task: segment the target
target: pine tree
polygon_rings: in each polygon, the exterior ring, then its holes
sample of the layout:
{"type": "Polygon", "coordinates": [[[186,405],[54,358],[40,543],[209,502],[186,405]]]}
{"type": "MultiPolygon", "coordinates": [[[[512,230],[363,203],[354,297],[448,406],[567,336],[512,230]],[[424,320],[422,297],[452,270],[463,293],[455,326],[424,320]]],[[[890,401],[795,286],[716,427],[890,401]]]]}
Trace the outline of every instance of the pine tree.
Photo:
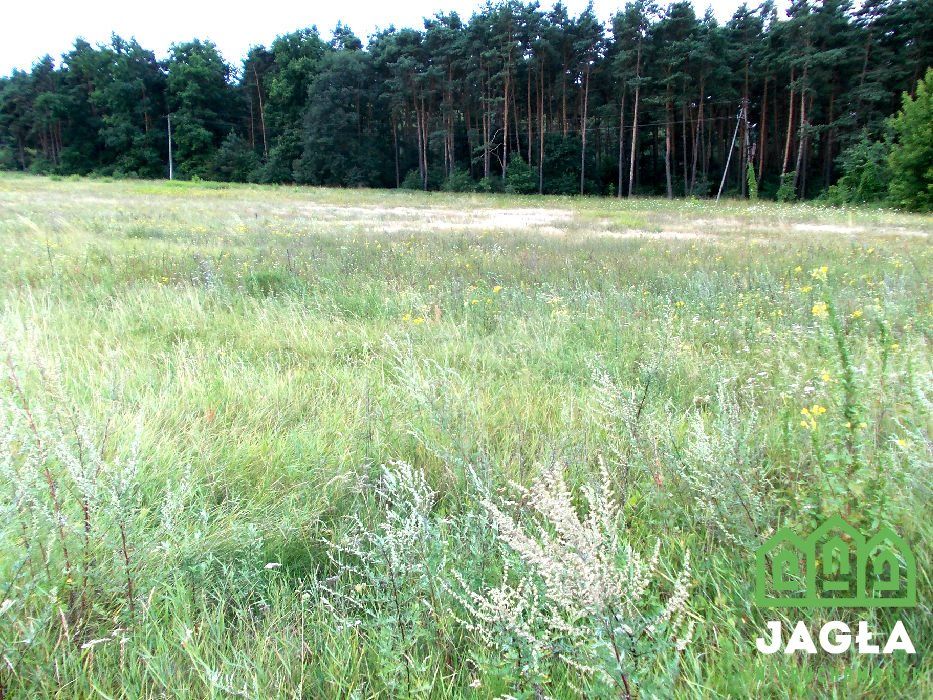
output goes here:
{"type": "Polygon", "coordinates": [[[109,157],[107,170],[117,174],[133,174],[143,177],[163,177],[166,160],[167,140],[164,126],[166,82],[165,76],[153,53],[142,48],[135,39],[128,41],[113,35],[110,46],[101,51],[107,60],[107,80],[98,85],[91,95],[91,101],[101,115],[100,138],[109,157]]]}

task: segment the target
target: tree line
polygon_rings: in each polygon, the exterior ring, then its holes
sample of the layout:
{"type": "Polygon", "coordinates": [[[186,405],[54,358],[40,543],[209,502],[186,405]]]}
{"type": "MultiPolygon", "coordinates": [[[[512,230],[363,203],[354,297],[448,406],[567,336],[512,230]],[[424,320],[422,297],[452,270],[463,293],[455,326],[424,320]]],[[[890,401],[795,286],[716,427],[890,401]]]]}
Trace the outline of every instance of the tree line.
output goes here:
{"type": "Polygon", "coordinates": [[[80,38],[58,63],[48,55],[0,80],[0,167],[45,173],[161,178],[168,174],[168,122],[170,116],[175,172],[179,177],[251,182],[573,194],[711,196],[807,198],[826,193],[841,199],[870,199],[885,190],[884,173],[897,132],[889,118],[909,100],[928,94],[923,79],[933,53],[933,0],[866,0],[856,8],[850,0],[795,0],[781,17],[772,0],[753,8],[743,4],[724,25],[709,12],[699,17],[690,2],[674,2],[663,8],[647,0],[630,1],[605,25],[590,7],[573,17],[561,3],[546,11],[535,2],[488,2],[467,21],[454,13],[436,13],[419,29],[390,27],[363,41],[340,23],[327,41],[314,27],[281,35],[268,46],[254,46],[239,66],[228,64],[210,41],[174,43],[164,61],[134,40],[113,36],[108,45],[93,46],[80,38]],[[858,189],[867,167],[878,182],[858,189]]]}

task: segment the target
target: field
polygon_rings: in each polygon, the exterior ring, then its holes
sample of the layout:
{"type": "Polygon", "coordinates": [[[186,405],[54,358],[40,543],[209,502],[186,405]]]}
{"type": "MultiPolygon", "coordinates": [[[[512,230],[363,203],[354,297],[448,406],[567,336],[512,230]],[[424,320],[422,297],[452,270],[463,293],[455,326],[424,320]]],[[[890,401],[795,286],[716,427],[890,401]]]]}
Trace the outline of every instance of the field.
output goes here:
{"type": "Polygon", "coordinates": [[[884,211],[763,203],[480,196],[183,183],[9,177],[0,177],[0,340],[3,354],[0,441],[0,698],[439,697],[928,697],[933,693],[930,642],[931,288],[933,218],[884,211]],[[834,514],[868,534],[887,524],[905,539],[917,557],[918,606],[904,609],[766,609],[753,603],[755,551],[779,526],[807,532],[834,514]],[[866,621],[882,638],[901,619],[916,647],[916,654],[760,654],[754,642],[772,620],[805,621],[814,636],[825,620],[866,621]]]}

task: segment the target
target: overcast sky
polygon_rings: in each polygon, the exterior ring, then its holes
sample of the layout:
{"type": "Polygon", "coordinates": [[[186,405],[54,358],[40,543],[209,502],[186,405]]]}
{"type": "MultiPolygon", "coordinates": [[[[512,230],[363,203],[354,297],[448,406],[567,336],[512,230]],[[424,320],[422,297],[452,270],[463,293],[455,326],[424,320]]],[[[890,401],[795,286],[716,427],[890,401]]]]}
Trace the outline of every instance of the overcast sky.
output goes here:
{"type": "MultiPolygon", "coordinates": [[[[365,40],[376,28],[421,26],[421,19],[438,11],[457,11],[466,19],[482,0],[276,0],[208,2],[201,0],[159,0],[143,3],[125,0],[11,0],[4,7],[0,24],[0,75],[6,75],[16,68],[28,69],[37,58],[47,53],[57,58],[71,47],[75,38],[80,36],[95,44],[107,41],[113,31],[126,38],[135,36],[143,46],[163,57],[171,43],[198,37],[214,41],[228,62],[238,63],[252,44],[269,44],[276,35],[315,24],[326,37],[340,19],[365,40]]],[[[720,21],[726,21],[740,4],[740,0],[694,0],[700,15],[711,5],[720,21]]],[[[594,6],[601,20],[608,20],[626,0],[595,0],[594,6]]],[[[587,0],[565,0],[565,4],[574,15],[587,5],[587,0]]],[[[547,8],[555,4],[549,0],[542,0],[541,6],[547,8]]]]}

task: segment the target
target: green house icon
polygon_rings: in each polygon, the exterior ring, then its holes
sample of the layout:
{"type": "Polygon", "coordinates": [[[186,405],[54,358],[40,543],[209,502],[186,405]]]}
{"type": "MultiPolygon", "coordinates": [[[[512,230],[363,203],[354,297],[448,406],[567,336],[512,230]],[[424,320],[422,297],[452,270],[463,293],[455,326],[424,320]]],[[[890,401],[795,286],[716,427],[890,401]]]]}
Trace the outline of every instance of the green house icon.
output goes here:
{"type": "Polygon", "coordinates": [[[916,605],[916,560],[906,542],[889,528],[882,528],[868,540],[840,516],[831,516],[804,539],[788,528],[781,528],[756,551],[755,600],[758,605],[769,607],[907,607],[916,605]]]}

